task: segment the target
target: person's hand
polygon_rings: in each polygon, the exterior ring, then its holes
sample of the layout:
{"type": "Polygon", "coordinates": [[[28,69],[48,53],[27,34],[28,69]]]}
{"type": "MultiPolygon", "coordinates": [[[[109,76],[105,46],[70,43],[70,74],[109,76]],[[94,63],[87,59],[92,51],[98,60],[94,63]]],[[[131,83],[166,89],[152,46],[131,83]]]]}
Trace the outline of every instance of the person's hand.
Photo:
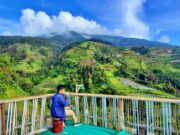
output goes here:
{"type": "Polygon", "coordinates": [[[65,95],[69,96],[69,92],[66,92],[65,95]]]}
{"type": "Polygon", "coordinates": [[[72,108],[70,106],[66,106],[65,108],[66,110],[70,110],[72,108]]]}

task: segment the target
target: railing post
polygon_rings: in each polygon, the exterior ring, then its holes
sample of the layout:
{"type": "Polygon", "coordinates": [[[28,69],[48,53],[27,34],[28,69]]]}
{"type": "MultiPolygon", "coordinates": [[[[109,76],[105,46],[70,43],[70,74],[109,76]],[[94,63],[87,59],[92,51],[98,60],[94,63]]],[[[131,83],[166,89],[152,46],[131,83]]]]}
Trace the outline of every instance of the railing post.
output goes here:
{"type": "Polygon", "coordinates": [[[4,108],[5,104],[4,103],[0,103],[0,107],[1,121],[1,127],[2,133],[0,134],[5,135],[6,133],[5,120],[5,116],[4,112],[5,114],[5,109],[4,108]]]}
{"type": "Polygon", "coordinates": [[[123,99],[119,99],[118,102],[118,111],[119,109],[118,114],[118,130],[120,131],[122,129],[121,124],[122,117],[123,105],[123,99]]]}

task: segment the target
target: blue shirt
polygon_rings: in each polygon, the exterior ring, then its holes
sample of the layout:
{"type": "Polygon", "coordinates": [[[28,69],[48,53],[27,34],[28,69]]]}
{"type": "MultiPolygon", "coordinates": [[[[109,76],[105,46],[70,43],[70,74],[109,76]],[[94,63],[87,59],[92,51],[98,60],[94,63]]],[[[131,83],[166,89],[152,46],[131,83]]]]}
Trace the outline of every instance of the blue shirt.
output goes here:
{"type": "Polygon", "coordinates": [[[51,117],[58,118],[62,120],[65,120],[66,118],[65,107],[69,105],[69,96],[65,96],[64,94],[65,98],[65,100],[62,94],[58,93],[57,93],[50,99],[52,100],[51,109],[51,117]]]}

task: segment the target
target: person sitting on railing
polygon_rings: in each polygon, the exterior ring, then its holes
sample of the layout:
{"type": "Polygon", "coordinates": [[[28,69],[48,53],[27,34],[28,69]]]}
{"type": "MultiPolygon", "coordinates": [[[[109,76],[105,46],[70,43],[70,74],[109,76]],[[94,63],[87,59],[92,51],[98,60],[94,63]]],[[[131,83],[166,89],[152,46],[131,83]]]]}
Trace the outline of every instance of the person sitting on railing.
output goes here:
{"type": "Polygon", "coordinates": [[[57,88],[57,93],[55,94],[54,95],[51,99],[52,100],[51,109],[51,116],[53,120],[58,120],[62,122],[64,122],[66,119],[66,114],[67,116],[71,115],[73,117],[74,123],[75,125],[79,123],[78,122],[74,112],[71,110],[65,110],[65,106],[66,107],[70,106],[70,101],[69,96],[65,94],[65,86],[63,85],[58,85],[57,88]]]}

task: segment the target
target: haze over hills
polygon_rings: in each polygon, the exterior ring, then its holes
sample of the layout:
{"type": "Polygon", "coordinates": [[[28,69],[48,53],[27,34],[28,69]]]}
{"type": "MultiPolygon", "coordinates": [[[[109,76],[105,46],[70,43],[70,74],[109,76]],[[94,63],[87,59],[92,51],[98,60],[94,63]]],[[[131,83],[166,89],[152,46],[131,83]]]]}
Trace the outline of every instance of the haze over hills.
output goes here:
{"type": "Polygon", "coordinates": [[[50,39],[62,42],[63,41],[68,42],[69,40],[72,44],[72,42],[76,42],[88,40],[98,41],[105,42],[109,43],[116,46],[141,46],[158,47],[170,47],[175,46],[167,43],[165,43],[154,41],[150,41],[145,39],[129,38],[122,37],[118,36],[100,35],[91,35],[82,33],[78,33],[73,31],[69,31],[61,34],[52,33],[48,35],[44,35],[43,37],[50,38],[50,39]]]}
{"type": "MultiPolygon", "coordinates": [[[[116,37],[111,37],[112,39],[108,36],[94,36],[96,37],[100,37],[101,39],[90,38],[90,35],[73,32],[69,32],[59,35],[54,34],[38,37],[27,37],[15,36],[11,37],[1,36],[0,39],[0,94],[0,98],[8,98],[21,96],[34,95],[54,92],[55,86],[60,83],[65,83],[68,87],[69,90],[74,90],[75,84],[84,83],[86,88],[86,92],[128,95],[168,97],[179,97],[180,89],[180,68],[179,64],[180,54],[180,47],[176,47],[171,45],[163,46],[163,42],[156,46],[128,46],[120,46],[114,45],[116,37]]],[[[147,41],[150,45],[153,42],[147,41]]]]}
{"type": "Polygon", "coordinates": [[[93,41],[97,41],[106,43],[111,44],[115,46],[123,46],[127,47],[127,46],[131,47],[135,46],[162,47],[175,47],[175,45],[159,42],[146,40],[144,39],[128,38],[117,36],[99,35],[91,35],[80,33],[79,33],[72,31],[67,31],[69,32],[61,33],[62,34],[52,33],[43,35],[36,37],[32,37],[14,36],[0,36],[0,45],[7,45],[14,44],[19,42],[24,43],[26,43],[35,44],[31,42],[34,42],[37,44],[50,44],[54,46],[59,49],[63,49],[63,47],[67,46],[74,43],[90,40],[93,41]],[[31,40],[32,38],[32,41],[31,40]]]}

